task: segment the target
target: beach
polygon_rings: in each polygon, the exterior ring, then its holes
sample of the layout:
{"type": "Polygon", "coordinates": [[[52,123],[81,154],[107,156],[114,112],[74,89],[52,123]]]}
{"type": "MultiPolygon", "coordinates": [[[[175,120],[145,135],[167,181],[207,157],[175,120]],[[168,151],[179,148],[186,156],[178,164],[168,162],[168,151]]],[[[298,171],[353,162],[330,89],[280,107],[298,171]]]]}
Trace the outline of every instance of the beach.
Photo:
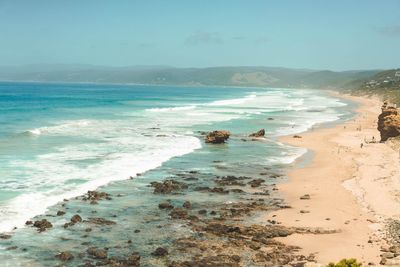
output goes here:
{"type": "Polygon", "coordinates": [[[358,103],[357,116],[353,119],[330,128],[319,128],[301,134],[301,138],[285,137],[280,141],[296,146],[306,148],[314,153],[311,164],[291,170],[288,174],[290,182],[279,184],[278,189],[291,208],[277,211],[267,215],[266,219],[273,218],[286,226],[297,227],[317,227],[334,230],[336,233],[319,235],[307,234],[296,234],[277,239],[288,245],[293,245],[301,247],[301,252],[307,254],[312,253],[316,255],[316,261],[323,264],[347,258],[356,258],[364,264],[379,264],[380,260],[381,248],[387,246],[386,226],[389,219],[394,219],[399,216],[400,208],[398,200],[399,179],[399,155],[392,147],[384,143],[379,143],[380,137],[377,128],[377,118],[381,111],[382,101],[375,97],[370,98],[335,94],[333,95],[352,100],[358,103]]]}
{"type": "MultiPolygon", "coordinates": [[[[8,123],[8,135],[3,135],[0,149],[16,158],[3,158],[6,164],[4,186],[11,192],[3,196],[2,233],[0,237],[0,257],[5,266],[53,266],[62,262],[72,267],[82,264],[129,266],[302,266],[307,263],[325,263],[353,257],[365,263],[379,264],[381,251],[386,246],[388,219],[397,214],[394,188],[399,188],[395,181],[398,155],[389,145],[370,141],[379,139],[376,123],[381,103],[380,99],[344,96],[320,90],[296,89],[251,89],[215,88],[213,95],[196,87],[184,92],[182,88],[168,88],[170,95],[161,101],[154,97],[161,88],[123,87],[118,88],[96,85],[74,85],[76,92],[75,106],[57,99],[48,106],[48,116],[28,126],[11,120],[16,116],[39,117],[43,109],[10,111],[5,118],[8,123]],[[206,140],[215,129],[230,137],[217,144],[206,140]],[[112,114],[99,112],[104,94],[115,99],[107,105],[112,114]],[[92,89],[99,94],[88,108],[85,97],[92,89]],[[142,98],[128,101],[136,94],[141,94],[142,98]],[[29,190],[15,191],[30,184],[29,190]],[[23,179],[13,180],[23,172],[23,179]],[[47,187],[40,191],[44,179],[47,187]]],[[[47,89],[35,90],[33,85],[24,85],[22,92],[34,89],[41,104],[46,99],[47,89]]],[[[15,104],[25,108],[25,98],[20,97],[15,104]]],[[[61,91],[72,89],[65,85],[54,85],[61,91]]],[[[13,85],[6,84],[4,90],[15,89],[13,85]]]]}

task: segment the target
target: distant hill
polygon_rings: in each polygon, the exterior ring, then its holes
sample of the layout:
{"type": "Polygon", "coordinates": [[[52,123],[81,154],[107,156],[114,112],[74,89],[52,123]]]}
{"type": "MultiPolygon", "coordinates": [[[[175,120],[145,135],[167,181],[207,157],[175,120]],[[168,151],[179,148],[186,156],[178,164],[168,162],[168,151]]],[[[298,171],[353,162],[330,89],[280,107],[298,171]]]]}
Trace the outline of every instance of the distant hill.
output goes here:
{"type": "Polygon", "coordinates": [[[387,70],[379,72],[365,79],[356,82],[349,87],[352,91],[359,94],[380,95],[389,100],[398,104],[400,104],[400,69],[390,69],[392,70],[387,70]]]}
{"type": "Polygon", "coordinates": [[[355,84],[360,83],[367,78],[380,72],[375,70],[369,71],[347,71],[341,72],[325,71],[302,69],[295,69],[272,67],[221,67],[199,68],[177,68],[166,66],[141,66],[113,67],[86,65],[29,65],[18,67],[0,67],[0,80],[5,81],[26,81],[49,82],[71,82],[141,84],[174,85],[195,86],[244,86],[267,87],[304,88],[344,88],[353,83],[355,84]]]}

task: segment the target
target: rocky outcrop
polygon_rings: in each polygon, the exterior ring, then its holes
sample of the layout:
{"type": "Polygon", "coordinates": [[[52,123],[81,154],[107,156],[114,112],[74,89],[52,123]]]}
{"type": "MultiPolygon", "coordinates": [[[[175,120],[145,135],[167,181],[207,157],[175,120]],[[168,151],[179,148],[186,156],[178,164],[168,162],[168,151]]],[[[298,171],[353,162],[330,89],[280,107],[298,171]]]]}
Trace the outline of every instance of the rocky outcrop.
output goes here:
{"type": "Polygon", "coordinates": [[[52,228],[53,226],[50,222],[45,219],[43,219],[41,220],[35,221],[33,225],[34,227],[38,228],[38,231],[41,232],[42,232],[49,228],[52,228]]]}
{"type": "Polygon", "coordinates": [[[264,137],[265,135],[265,131],[266,130],[262,129],[257,132],[250,134],[249,137],[264,137]]]}
{"type": "Polygon", "coordinates": [[[182,182],[177,182],[179,181],[167,179],[162,182],[151,182],[151,187],[155,188],[154,189],[154,193],[157,194],[169,194],[180,190],[187,189],[188,187],[188,185],[182,182]]]}
{"type": "Polygon", "coordinates": [[[400,115],[398,111],[395,107],[388,106],[384,104],[382,107],[382,111],[378,118],[378,128],[377,128],[380,132],[382,142],[387,140],[391,137],[395,137],[400,135],[400,115]]]}
{"type": "Polygon", "coordinates": [[[205,140],[206,143],[211,143],[216,144],[225,143],[225,141],[229,139],[230,135],[230,132],[228,131],[213,131],[211,132],[210,132],[206,135],[205,140]]]}

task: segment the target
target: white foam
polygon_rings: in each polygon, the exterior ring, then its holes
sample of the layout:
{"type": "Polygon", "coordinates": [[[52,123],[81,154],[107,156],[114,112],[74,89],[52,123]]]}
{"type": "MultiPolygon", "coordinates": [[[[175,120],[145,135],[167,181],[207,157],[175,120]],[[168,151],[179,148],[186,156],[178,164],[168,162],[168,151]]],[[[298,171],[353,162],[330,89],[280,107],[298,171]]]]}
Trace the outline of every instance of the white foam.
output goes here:
{"type": "MultiPolygon", "coordinates": [[[[96,153],[92,151],[87,153],[88,147],[72,146],[62,149],[55,153],[43,155],[34,161],[18,161],[14,162],[15,166],[21,166],[32,171],[31,178],[27,181],[30,190],[35,192],[26,192],[13,199],[0,207],[0,232],[12,230],[15,226],[19,227],[23,226],[26,220],[35,216],[46,212],[49,207],[54,205],[63,199],[76,197],[85,193],[89,190],[94,190],[99,187],[114,181],[127,179],[131,176],[134,177],[138,173],[142,173],[148,170],[156,168],[169,159],[189,153],[201,147],[200,141],[197,138],[188,136],[174,136],[176,137],[164,138],[161,141],[149,140],[151,145],[144,150],[133,153],[124,152],[111,154],[97,164],[93,164],[85,168],[81,168],[67,163],[66,160],[71,159],[82,159],[96,153]],[[87,181],[80,185],[64,183],[73,179],[83,179],[87,181]],[[46,191],[41,190],[44,186],[52,186],[46,191]]],[[[127,140],[121,140],[120,145],[124,145],[127,142],[132,144],[133,140],[130,142],[127,140]]]]}

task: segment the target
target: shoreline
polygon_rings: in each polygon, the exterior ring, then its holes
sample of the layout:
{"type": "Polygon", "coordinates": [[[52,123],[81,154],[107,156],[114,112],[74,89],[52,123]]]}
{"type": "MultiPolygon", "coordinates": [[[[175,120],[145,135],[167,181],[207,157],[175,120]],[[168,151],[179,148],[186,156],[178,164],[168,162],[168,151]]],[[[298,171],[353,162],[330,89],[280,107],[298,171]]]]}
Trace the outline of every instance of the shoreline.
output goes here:
{"type": "Polygon", "coordinates": [[[288,181],[278,185],[279,192],[291,208],[275,211],[265,216],[265,220],[274,219],[287,227],[313,227],[338,231],[331,234],[314,235],[299,233],[276,239],[287,245],[301,246],[300,254],[315,254],[318,263],[326,264],[330,262],[336,262],[344,258],[355,258],[365,265],[372,264],[379,264],[382,247],[386,246],[385,226],[387,220],[400,213],[396,192],[392,192],[394,188],[399,188],[400,183],[393,178],[398,172],[399,167],[398,154],[388,145],[384,143],[366,143],[365,140],[380,139],[376,124],[382,102],[376,98],[359,97],[332,93],[337,97],[344,98],[360,104],[356,111],[357,115],[352,120],[327,128],[320,128],[303,133],[300,138],[286,136],[279,139],[284,143],[298,147],[303,147],[314,153],[311,163],[304,166],[296,166],[288,172],[288,181]]]}

